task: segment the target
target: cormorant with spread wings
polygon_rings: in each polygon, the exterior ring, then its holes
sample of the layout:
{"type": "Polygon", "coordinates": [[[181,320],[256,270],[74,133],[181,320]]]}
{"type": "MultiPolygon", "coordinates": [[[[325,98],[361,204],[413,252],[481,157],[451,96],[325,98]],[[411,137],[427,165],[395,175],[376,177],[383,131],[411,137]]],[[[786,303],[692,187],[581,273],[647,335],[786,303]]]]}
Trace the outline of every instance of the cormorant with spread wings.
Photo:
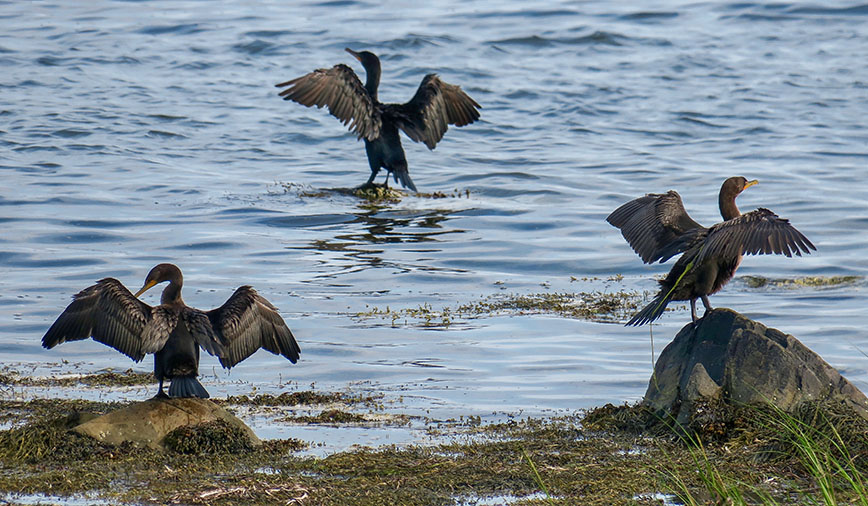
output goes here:
{"type": "Polygon", "coordinates": [[[422,142],[432,151],[448,129],[448,125],[464,126],[478,120],[481,106],[457,86],[442,82],[436,74],[426,74],[412,99],[404,104],[383,104],[378,101],[378,89],[381,73],[380,59],[369,51],[356,52],[347,48],[348,52],[361,62],[366,72],[365,86],[349,66],[340,63],[329,69],[319,69],[296,79],[277,84],[281,88],[287,88],[278,93],[286,100],[291,100],[306,106],[327,107],[330,112],[360,138],[364,138],[366,151],[372,174],[362,188],[371,186],[381,167],[387,170],[385,185],[388,186],[388,172],[403,186],[418,191],[411,179],[398,131],[401,130],[414,141],[422,142]]]}
{"type": "Polygon", "coordinates": [[[815,246],[787,220],[763,207],[742,215],[734,202],[736,197],[745,189],[758,183],[739,176],[728,178],[722,185],[719,195],[719,208],[724,221],[709,228],[703,227],[688,215],[677,192],[671,190],[664,194],[648,194],[624,204],[609,215],[606,221],[621,230],[623,236],[645,263],[664,262],[676,254],[683,253],[665,278],[660,281],[661,289],[650,304],[633,316],[626,325],[643,325],[659,318],[670,301],[690,300],[692,321],[697,321],[696,299],[700,297],[707,311],[712,309],[708,297],[721,289],[734,275],[744,254],[782,254],[788,257],[816,250],[815,246]]]}
{"type": "Polygon", "coordinates": [[[231,368],[261,348],[283,356],[293,363],[299,359],[300,349],[293,335],[273,305],[249,286],[242,286],[221,306],[208,312],[187,306],[181,298],[183,279],[180,269],[172,264],[164,263],[156,266],[149,272],[142,288],[134,295],[115,278],[105,278],[75,295],[72,302],[58,318],[43,337],[42,345],[49,349],[64,342],[91,338],[111,347],[138,362],[147,354],[155,354],[154,374],[159,383],[158,397],[167,397],[162,388],[164,379],[172,379],[167,396],[208,398],[209,394],[197,379],[200,347],[218,358],[224,368],[231,368]],[[139,300],[138,296],[157,284],[170,282],[162,292],[160,305],[153,307],[139,300]]]}

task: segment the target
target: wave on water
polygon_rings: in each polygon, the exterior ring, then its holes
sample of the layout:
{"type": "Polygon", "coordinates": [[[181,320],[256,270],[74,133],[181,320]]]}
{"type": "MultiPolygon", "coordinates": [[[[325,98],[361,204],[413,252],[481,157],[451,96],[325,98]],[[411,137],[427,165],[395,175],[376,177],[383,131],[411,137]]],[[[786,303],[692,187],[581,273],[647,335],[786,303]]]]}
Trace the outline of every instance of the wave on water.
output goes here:
{"type": "Polygon", "coordinates": [[[632,44],[636,44],[660,46],[668,46],[672,43],[665,39],[657,38],[641,38],[631,37],[618,33],[602,31],[596,31],[590,34],[577,37],[548,37],[537,35],[509,38],[490,41],[489,44],[506,45],[516,45],[534,47],[587,45],[616,46],[622,46],[632,44]]]}
{"type": "Polygon", "coordinates": [[[198,23],[190,23],[186,24],[166,25],[152,25],[143,27],[135,31],[138,33],[149,35],[165,35],[169,34],[174,35],[186,35],[198,33],[209,30],[198,23]]]}

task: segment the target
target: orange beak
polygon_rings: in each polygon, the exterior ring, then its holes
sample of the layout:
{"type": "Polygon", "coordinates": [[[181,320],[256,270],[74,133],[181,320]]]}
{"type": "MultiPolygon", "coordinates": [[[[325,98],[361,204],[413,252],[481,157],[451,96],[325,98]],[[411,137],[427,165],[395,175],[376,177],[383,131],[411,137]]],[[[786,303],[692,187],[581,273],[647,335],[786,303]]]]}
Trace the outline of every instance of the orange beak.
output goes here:
{"type": "Polygon", "coordinates": [[[351,49],[349,48],[345,48],[345,51],[352,55],[354,58],[361,62],[361,58],[359,54],[351,49]]]}
{"type": "Polygon", "coordinates": [[[135,297],[138,297],[145,292],[157,284],[156,280],[151,280],[146,282],[146,283],[139,291],[134,294],[135,297]]]}

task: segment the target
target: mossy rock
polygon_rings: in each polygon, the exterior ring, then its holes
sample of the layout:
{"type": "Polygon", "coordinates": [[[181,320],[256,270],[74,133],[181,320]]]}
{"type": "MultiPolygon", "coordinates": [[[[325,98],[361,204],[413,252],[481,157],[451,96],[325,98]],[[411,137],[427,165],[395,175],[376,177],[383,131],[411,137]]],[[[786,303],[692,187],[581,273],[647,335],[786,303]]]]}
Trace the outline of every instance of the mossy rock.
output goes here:
{"type": "MultiPolygon", "coordinates": [[[[246,424],[223,408],[207,399],[189,398],[173,398],[171,399],[152,399],[134,404],[78,425],[73,430],[78,433],[90,436],[104,443],[119,445],[125,443],[158,449],[166,449],[166,437],[175,430],[184,427],[208,424],[220,421],[234,428],[246,437],[250,446],[261,446],[261,441],[246,424]]],[[[183,447],[175,437],[175,448],[183,447]]]]}
{"type": "Polygon", "coordinates": [[[236,424],[232,424],[222,419],[196,425],[188,425],[179,427],[167,434],[163,441],[164,448],[178,453],[199,455],[204,454],[236,454],[253,450],[255,446],[247,432],[236,424]]]}

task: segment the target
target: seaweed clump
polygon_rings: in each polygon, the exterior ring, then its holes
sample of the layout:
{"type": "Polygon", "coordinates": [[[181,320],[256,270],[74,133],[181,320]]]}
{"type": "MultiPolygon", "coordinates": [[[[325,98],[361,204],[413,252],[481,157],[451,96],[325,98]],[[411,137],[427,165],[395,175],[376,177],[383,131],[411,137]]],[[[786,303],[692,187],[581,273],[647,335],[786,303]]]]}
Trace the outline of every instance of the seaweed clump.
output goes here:
{"type": "Polygon", "coordinates": [[[453,308],[447,306],[437,311],[427,303],[415,308],[396,309],[373,307],[364,312],[355,313],[357,318],[377,318],[390,319],[393,326],[401,319],[418,321],[421,327],[448,327],[460,319],[471,319],[502,315],[553,314],[568,318],[602,322],[618,322],[637,307],[641,296],[636,292],[625,291],[609,292],[572,292],[517,294],[498,294],[489,296],[477,302],[463,304],[453,308]]]}
{"type": "Polygon", "coordinates": [[[333,424],[362,423],[368,421],[365,417],[359,414],[344,411],[336,409],[323,410],[320,414],[313,417],[305,416],[294,417],[290,419],[295,422],[319,424],[333,424]]]}
{"type": "MultiPolygon", "coordinates": [[[[123,372],[119,372],[108,370],[86,375],[58,378],[39,378],[27,380],[27,384],[33,386],[62,386],[64,387],[81,385],[93,387],[104,387],[148,385],[157,383],[152,373],[147,373],[137,372],[129,369],[123,372]]],[[[24,383],[23,379],[18,383],[24,383]]]]}
{"type": "Polygon", "coordinates": [[[593,431],[599,431],[622,432],[632,434],[641,434],[646,433],[651,429],[657,427],[660,420],[654,415],[653,411],[644,404],[626,405],[627,404],[616,406],[610,403],[588,411],[582,420],[582,426],[586,429],[593,431]]]}
{"type": "Polygon", "coordinates": [[[240,428],[221,420],[205,423],[179,427],[167,434],[163,442],[166,449],[182,454],[235,454],[252,451],[254,447],[248,435],[240,428]]]}
{"type": "Polygon", "coordinates": [[[40,418],[20,427],[0,432],[0,461],[12,463],[16,462],[37,463],[50,456],[51,460],[59,462],[66,462],[77,461],[95,455],[103,455],[110,454],[111,447],[103,444],[92,438],[71,431],[70,429],[81,421],[76,415],[56,418],[40,418]]]}
{"type": "Polygon", "coordinates": [[[761,276],[749,276],[742,276],[748,288],[756,288],[773,287],[789,289],[806,288],[824,288],[851,285],[857,283],[862,277],[851,275],[839,276],[810,276],[794,278],[768,278],[761,276]]]}
{"type": "Polygon", "coordinates": [[[372,396],[362,396],[333,392],[323,393],[311,391],[298,391],[296,392],[284,392],[278,395],[266,394],[261,394],[251,397],[246,395],[228,396],[225,401],[214,400],[218,402],[233,405],[272,406],[301,406],[340,403],[353,404],[361,403],[370,404],[375,403],[376,399],[372,396]]]}

